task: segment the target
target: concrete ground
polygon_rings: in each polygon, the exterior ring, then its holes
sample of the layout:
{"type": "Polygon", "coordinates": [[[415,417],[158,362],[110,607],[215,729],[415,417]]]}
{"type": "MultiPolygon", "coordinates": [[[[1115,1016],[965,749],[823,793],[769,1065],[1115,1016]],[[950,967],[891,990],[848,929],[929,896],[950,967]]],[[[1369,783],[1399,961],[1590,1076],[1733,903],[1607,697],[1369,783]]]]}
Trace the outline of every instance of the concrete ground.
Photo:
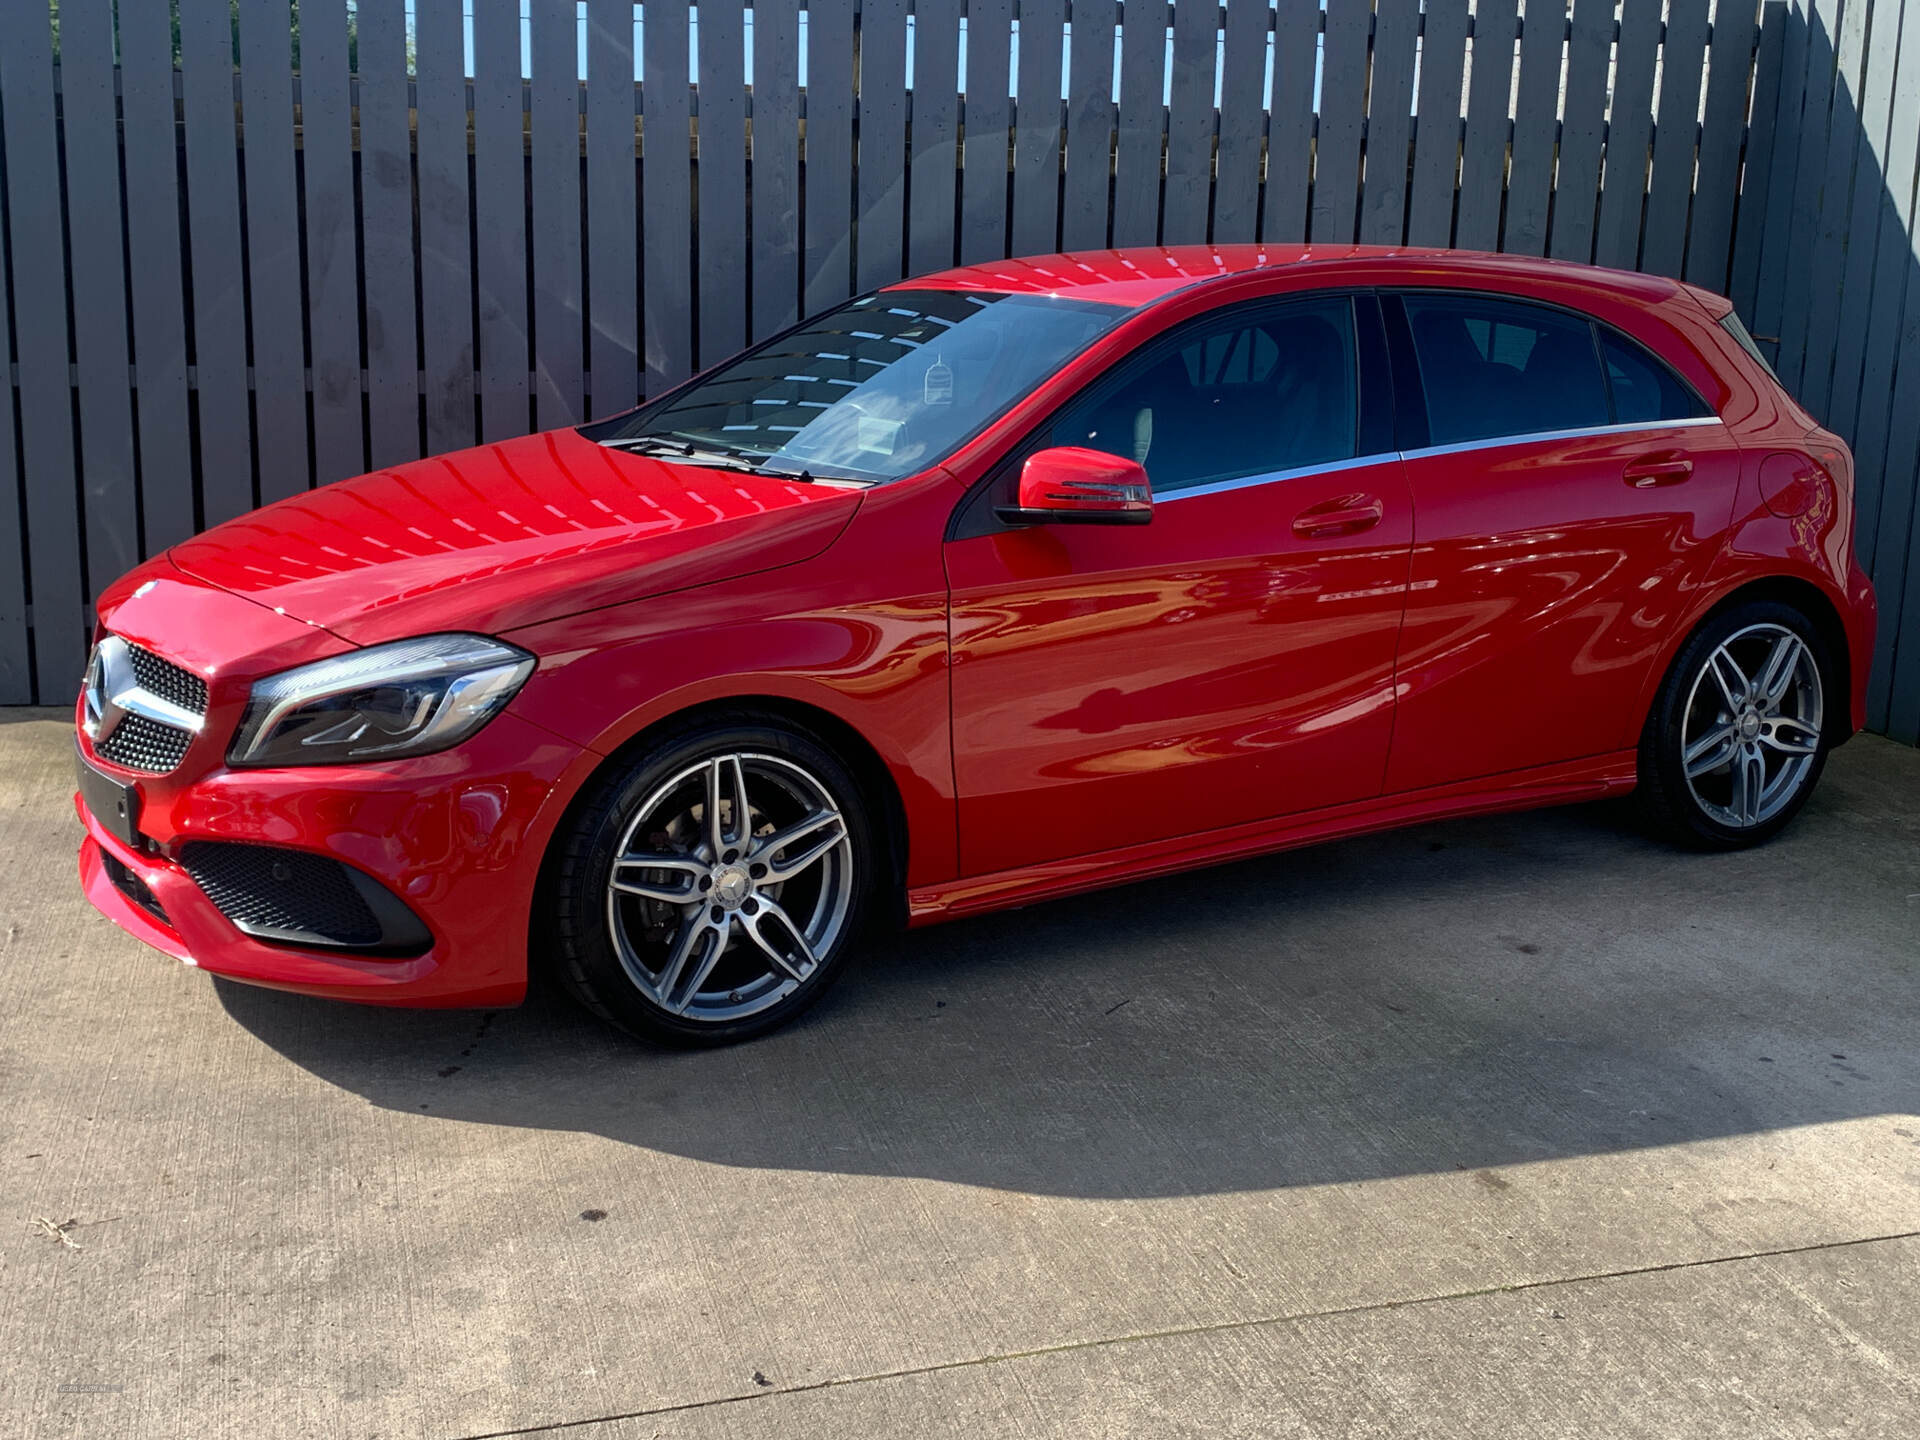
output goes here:
{"type": "Polygon", "coordinates": [[[726,1436],[1900,1436],[1920,1427],[1920,752],[1864,737],[1836,754],[1819,794],[1787,837],[1743,856],[1683,855],[1642,838],[1617,806],[1452,823],[1275,857],[894,939],[796,1029],[725,1053],[661,1054],[624,1041],[550,996],[501,1014],[378,1012],[221,984],[140,947],[85,906],[74,880],[67,716],[0,711],[0,1436],[448,1437],[555,1432],[585,1440],[726,1436]]]}

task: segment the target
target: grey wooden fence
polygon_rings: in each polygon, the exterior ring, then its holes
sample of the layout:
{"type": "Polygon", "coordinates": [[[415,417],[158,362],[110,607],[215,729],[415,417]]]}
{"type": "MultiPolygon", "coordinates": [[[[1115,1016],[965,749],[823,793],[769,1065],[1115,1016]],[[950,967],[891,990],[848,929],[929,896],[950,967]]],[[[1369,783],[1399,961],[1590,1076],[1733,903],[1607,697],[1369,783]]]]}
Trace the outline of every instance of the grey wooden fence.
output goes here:
{"type": "MultiPolygon", "coordinates": [[[[1906,287],[1920,39],[1900,69],[1891,40],[1912,0],[1859,1],[1813,0],[1816,13],[1732,0],[1233,0],[731,0],[586,0],[584,40],[572,0],[477,0],[464,20],[460,0],[300,0],[296,67],[289,0],[178,0],[176,42],[166,0],[60,0],[53,29],[40,0],[0,0],[0,330],[10,341],[10,404],[1,408],[0,537],[0,701],[64,701],[76,683],[93,591],[141,557],[253,505],[373,467],[609,412],[855,290],[958,261],[1076,248],[1248,240],[1449,244],[1643,267],[1732,292],[1782,347],[1782,368],[1856,437],[1889,619],[1908,609],[1909,655],[1888,639],[1877,716],[1911,738],[1920,720],[1920,582],[1904,600],[1920,397],[1904,406],[1883,391],[1915,342],[1920,286],[1906,287]]],[[[1902,387],[1920,386],[1918,356],[1898,369],[1902,387]]]]}

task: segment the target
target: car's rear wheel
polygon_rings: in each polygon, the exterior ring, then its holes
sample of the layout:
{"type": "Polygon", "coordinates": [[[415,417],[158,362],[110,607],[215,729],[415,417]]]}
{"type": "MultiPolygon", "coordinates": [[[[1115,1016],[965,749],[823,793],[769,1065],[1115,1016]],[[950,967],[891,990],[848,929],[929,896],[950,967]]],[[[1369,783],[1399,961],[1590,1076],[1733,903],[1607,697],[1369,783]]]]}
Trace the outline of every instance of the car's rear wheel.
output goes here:
{"type": "Polygon", "coordinates": [[[860,788],[846,766],[816,738],[771,717],[725,717],[663,739],[628,765],[606,776],[576,815],[557,855],[549,891],[551,946],[559,978],[593,1012],[636,1035],[670,1044],[719,1044],[745,1039],[784,1024],[812,1004],[839,974],[863,923],[874,874],[873,828],[865,815],[860,788]]]}
{"type": "Polygon", "coordinates": [[[1783,830],[1809,797],[1825,764],[1828,680],[1832,665],[1819,631],[1800,611],[1778,602],[1756,601],[1729,608],[1705,621],[1680,652],[1663,683],[1642,737],[1639,764],[1641,801],[1655,827],[1682,842],[1705,848],[1733,849],[1760,843],[1783,830]]]}

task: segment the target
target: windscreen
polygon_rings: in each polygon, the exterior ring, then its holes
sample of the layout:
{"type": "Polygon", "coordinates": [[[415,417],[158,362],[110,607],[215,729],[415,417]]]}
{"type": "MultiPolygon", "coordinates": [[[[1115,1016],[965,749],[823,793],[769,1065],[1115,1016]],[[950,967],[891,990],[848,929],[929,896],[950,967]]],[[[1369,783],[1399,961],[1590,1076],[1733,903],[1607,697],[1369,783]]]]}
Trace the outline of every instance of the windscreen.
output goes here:
{"type": "Polygon", "coordinates": [[[732,458],[744,469],[874,482],[903,478],[942,460],[1129,313],[1124,307],[1050,296],[929,289],[896,289],[863,296],[743,356],[664,401],[584,430],[599,443],[713,463],[732,458]]]}

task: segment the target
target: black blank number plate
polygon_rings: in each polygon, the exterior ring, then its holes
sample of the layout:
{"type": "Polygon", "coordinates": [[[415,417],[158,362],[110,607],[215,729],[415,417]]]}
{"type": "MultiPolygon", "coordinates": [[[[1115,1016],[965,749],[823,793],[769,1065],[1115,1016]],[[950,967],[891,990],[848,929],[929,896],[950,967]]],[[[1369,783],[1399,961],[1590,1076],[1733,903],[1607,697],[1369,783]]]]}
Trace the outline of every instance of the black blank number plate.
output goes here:
{"type": "Polygon", "coordinates": [[[140,800],[137,787],[119,781],[94,767],[79,751],[76,740],[76,769],[79,792],[86,806],[104,829],[136,850],[145,848],[145,842],[137,828],[140,800]]]}

